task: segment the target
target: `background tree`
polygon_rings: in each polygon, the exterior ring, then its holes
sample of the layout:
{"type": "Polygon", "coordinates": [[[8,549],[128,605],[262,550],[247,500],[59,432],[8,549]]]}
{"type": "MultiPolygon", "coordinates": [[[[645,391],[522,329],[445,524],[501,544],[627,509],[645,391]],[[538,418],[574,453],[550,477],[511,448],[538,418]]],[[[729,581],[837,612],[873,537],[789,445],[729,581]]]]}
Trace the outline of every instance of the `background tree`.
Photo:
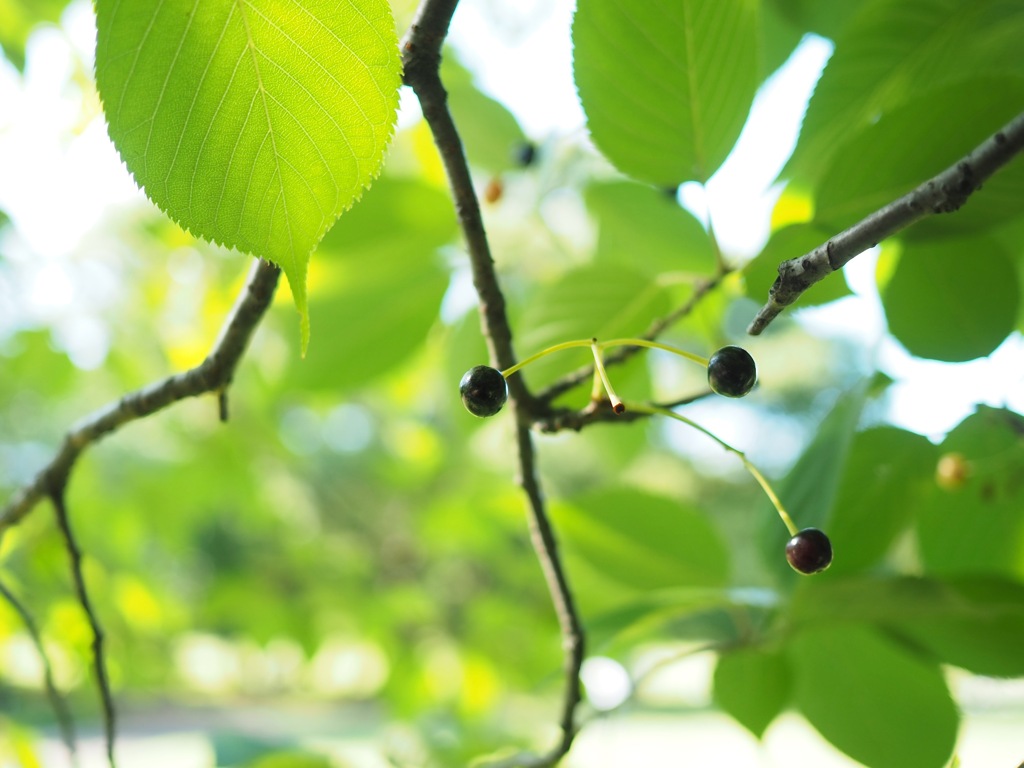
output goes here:
{"type": "MultiPolygon", "coordinates": [[[[950,363],[1020,357],[1024,164],[1014,158],[1024,144],[1024,7],[1000,0],[868,0],[831,7],[791,0],[645,3],[579,0],[568,45],[588,135],[526,136],[508,109],[481,91],[446,41],[457,1],[270,4],[165,2],[156,9],[97,1],[97,61],[74,60],[61,86],[72,89],[69,135],[102,114],[123,161],[150,198],[110,212],[58,255],[36,252],[25,204],[7,199],[0,246],[0,646],[1,755],[13,765],[38,765],[33,729],[57,724],[65,741],[99,721],[113,766],[118,720],[200,704],[243,713],[251,703],[320,702],[333,735],[374,735],[377,751],[401,765],[573,765],[573,741],[603,710],[652,708],[664,660],[714,658],[713,703],[758,737],[790,709],[853,760],[872,767],[940,767],[955,759],[961,715],[949,688],[951,676],[1024,676],[1024,521],[1019,358],[996,396],[978,384],[975,410],[940,435],[899,427],[895,354],[950,363]],[[711,225],[727,212],[693,203],[735,147],[757,92],[809,33],[831,41],[835,50],[813,93],[759,254],[731,253],[711,225]],[[836,335],[819,305],[840,305],[851,293],[839,268],[879,243],[875,279],[887,330],[836,335]],[[759,386],[741,402],[712,395],[704,368],[642,345],[653,340],[704,358],[729,343],[747,347],[758,362],[759,386]],[[749,468],[762,468],[798,527],[827,530],[837,555],[829,571],[805,578],[785,563],[786,531],[749,468]],[[456,387],[465,370],[484,363],[504,371],[546,348],[579,340],[508,375],[509,406],[485,422],[464,412],[456,387]],[[616,415],[592,367],[601,356],[626,412],[616,415]],[[418,103],[396,124],[400,78],[418,103]],[[592,351],[587,339],[636,341],[592,351]]],[[[242,732],[206,722],[216,766],[325,766],[305,738],[329,726],[280,722],[242,732]]],[[[92,18],[88,6],[13,2],[0,35],[10,67],[26,67],[26,40],[38,22],[92,18]]],[[[24,136],[17,111],[2,115],[4,155],[13,164],[24,136]]]]}

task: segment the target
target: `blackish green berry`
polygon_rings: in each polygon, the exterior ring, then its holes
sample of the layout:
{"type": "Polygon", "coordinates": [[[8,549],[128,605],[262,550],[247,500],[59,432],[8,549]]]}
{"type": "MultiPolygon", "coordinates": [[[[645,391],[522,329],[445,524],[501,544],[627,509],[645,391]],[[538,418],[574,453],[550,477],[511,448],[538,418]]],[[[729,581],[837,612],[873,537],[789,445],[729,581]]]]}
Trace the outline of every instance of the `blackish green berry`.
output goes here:
{"type": "Polygon", "coordinates": [[[525,141],[513,147],[512,155],[514,163],[521,167],[529,167],[535,162],[537,151],[536,145],[529,141],[525,141]]]}
{"type": "Polygon", "coordinates": [[[466,372],[460,381],[460,392],[462,400],[467,410],[474,415],[480,417],[489,417],[499,412],[507,400],[508,395],[507,384],[501,372],[488,366],[478,365],[466,372]]]}
{"type": "Polygon", "coordinates": [[[831,543],[827,535],[819,529],[813,528],[808,528],[801,531],[789,540],[786,545],[786,557],[792,567],[800,573],[811,574],[820,572],[828,568],[833,558],[833,552],[831,543]]]}
{"type": "Polygon", "coordinates": [[[726,346],[714,353],[708,362],[708,381],[712,390],[718,394],[730,397],[741,397],[749,393],[756,383],[757,375],[755,361],[745,349],[735,346],[726,346]]]}

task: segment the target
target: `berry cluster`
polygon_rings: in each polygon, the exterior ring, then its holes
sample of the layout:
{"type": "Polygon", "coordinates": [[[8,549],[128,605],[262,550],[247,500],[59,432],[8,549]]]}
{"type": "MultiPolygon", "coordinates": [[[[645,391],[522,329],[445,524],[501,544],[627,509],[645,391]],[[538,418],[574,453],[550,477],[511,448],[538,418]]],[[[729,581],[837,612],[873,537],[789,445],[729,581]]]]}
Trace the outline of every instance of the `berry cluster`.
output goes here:
{"type": "MultiPolygon", "coordinates": [[[[618,346],[640,346],[665,350],[706,366],[708,383],[712,391],[720,395],[733,398],[743,397],[753,389],[757,381],[757,371],[754,359],[744,348],[729,345],[718,350],[708,359],[662,343],[643,339],[617,339],[600,343],[595,339],[564,342],[544,350],[503,371],[484,365],[476,365],[463,375],[459,388],[463,404],[470,413],[478,417],[491,417],[502,409],[508,398],[507,377],[532,362],[548,354],[575,347],[590,346],[595,360],[593,399],[598,401],[606,394],[614,412],[619,414],[627,409],[613,389],[603,362],[602,349],[618,346]]],[[[744,454],[688,418],[671,410],[654,406],[632,405],[634,411],[651,414],[661,414],[683,422],[707,435],[727,450],[737,455],[768,496],[791,535],[785,547],[786,559],[795,570],[804,574],[820,573],[830,566],[833,555],[831,542],[825,533],[815,527],[798,530],[766,478],[747,459],[744,454]]]]}

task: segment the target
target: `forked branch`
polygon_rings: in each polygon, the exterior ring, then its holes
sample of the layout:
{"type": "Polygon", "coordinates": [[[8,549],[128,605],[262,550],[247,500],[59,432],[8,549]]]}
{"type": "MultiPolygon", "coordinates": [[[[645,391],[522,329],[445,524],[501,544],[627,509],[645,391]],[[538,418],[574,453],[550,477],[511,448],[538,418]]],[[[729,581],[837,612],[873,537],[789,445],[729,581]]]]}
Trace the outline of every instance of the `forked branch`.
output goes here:
{"type": "Polygon", "coordinates": [[[0,513],[0,536],[26,516],[42,499],[52,495],[52,489],[65,487],[76,461],[85,449],[129,422],[142,418],[184,399],[208,393],[218,393],[222,418],[226,411],[224,394],[231,382],[255,329],[270,305],[280,276],[280,268],[267,262],[257,261],[254,265],[246,285],[230,314],[219,338],[204,361],[188,371],[171,376],[127,395],[90,415],[69,431],[56,455],[27,485],[20,489],[0,513]]]}
{"type": "Polygon", "coordinates": [[[948,213],[958,210],[983,183],[1024,149],[1024,112],[982,143],[964,158],[903,196],[885,206],[808,253],[780,264],[778,277],[770,289],[768,300],[748,327],[748,333],[758,335],[788,306],[795,302],[805,290],[842,267],[856,256],[901,230],[920,220],[937,213],[948,213]]]}

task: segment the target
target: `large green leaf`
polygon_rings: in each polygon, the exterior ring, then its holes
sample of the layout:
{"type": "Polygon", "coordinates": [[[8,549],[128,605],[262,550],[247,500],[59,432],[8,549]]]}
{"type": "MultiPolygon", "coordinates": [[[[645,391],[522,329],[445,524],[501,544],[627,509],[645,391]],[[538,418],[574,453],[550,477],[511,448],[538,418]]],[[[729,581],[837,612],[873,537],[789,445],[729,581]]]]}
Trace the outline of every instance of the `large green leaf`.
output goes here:
{"type": "MultiPolygon", "coordinates": [[[[822,177],[815,204],[815,220],[833,231],[847,226],[902,195],[961,158],[1019,112],[1024,101],[1024,76],[975,78],[923,93],[862,129],[844,145],[822,177]]],[[[943,224],[940,231],[984,226],[1024,214],[1024,163],[1016,162],[1001,170],[977,192],[960,211],[930,221],[943,224]]]]}
{"type": "Polygon", "coordinates": [[[783,709],[789,696],[791,685],[791,674],[787,660],[783,654],[752,648],[746,648],[721,655],[715,669],[713,681],[713,695],[715,703],[754,734],[760,738],[768,726],[783,709]]]}
{"type": "Polygon", "coordinates": [[[683,1],[662,4],[624,0],[579,0],[573,25],[574,75],[591,134],[598,148],[623,172],[661,187],[673,187],[687,180],[706,181],[726,158],[740,133],[758,85],[760,64],[758,20],[759,5],[751,0],[683,1]]]}
{"type": "Polygon", "coordinates": [[[96,77],[111,136],[126,165],[151,200],[177,222],[199,236],[278,263],[286,273],[302,320],[303,349],[308,340],[305,275],[310,254],[325,233],[377,174],[396,119],[400,66],[393,20],[386,0],[311,0],[307,2],[166,0],[156,5],[97,0],[96,77]]]}
{"type": "Polygon", "coordinates": [[[883,304],[891,333],[913,354],[920,357],[955,362],[970,360],[990,354],[1015,327],[1020,299],[1020,287],[1015,265],[1003,247],[994,239],[980,235],[939,240],[906,239],[896,268],[883,292],[883,304]]]}
{"type": "Polygon", "coordinates": [[[866,4],[837,36],[835,52],[818,83],[803,122],[799,143],[782,175],[810,181],[817,180],[846,140],[893,108],[925,90],[982,75],[1024,72],[1024,60],[1020,55],[1020,40],[1024,32],[1024,6],[1014,0],[875,0],[866,4]]]}
{"type": "Polygon", "coordinates": [[[853,572],[871,567],[883,556],[901,531],[905,528],[918,508],[924,504],[933,481],[937,452],[933,445],[922,436],[890,427],[878,427],[857,434],[854,438],[831,516],[828,532],[834,547],[843,554],[831,567],[831,574],[853,572]]]}
{"type": "Polygon", "coordinates": [[[614,181],[590,185],[585,192],[588,209],[597,218],[598,230],[597,260],[624,264],[645,271],[653,277],[666,272],[708,274],[715,269],[715,254],[708,234],[692,214],[681,207],[675,199],[649,186],[626,181],[614,181]]]}
{"type": "Polygon", "coordinates": [[[570,503],[557,505],[554,511],[567,548],[579,554],[607,576],[629,586],[642,589],[683,586],[723,586],[728,576],[728,554],[724,543],[708,519],[698,511],[680,502],[633,489],[620,488],[605,490],[573,498],[570,503]]]}
{"type": "Polygon", "coordinates": [[[900,576],[860,575],[843,578],[815,579],[802,579],[789,605],[788,616],[794,625],[827,625],[839,622],[858,622],[884,625],[897,622],[916,623],[930,619],[970,616],[975,611],[944,582],[929,578],[900,576]]]}
{"type": "Polygon", "coordinates": [[[959,598],[959,610],[910,620],[905,616],[896,618],[894,625],[899,631],[933,653],[939,661],[967,669],[977,674],[992,676],[1024,676],[1024,656],[1021,652],[1021,639],[1024,635],[1024,586],[1021,582],[995,578],[952,578],[947,588],[959,598]]]}
{"type": "Polygon", "coordinates": [[[789,661],[795,673],[795,701],[799,709],[815,728],[838,748],[871,768],[941,768],[948,759],[955,743],[959,717],[939,667],[922,660],[869,627],[853,625],[816,628],[800,633],[790,645],[789,661]]]}
{"type": "Polygon", "coordinates": [[[920,511],[917,528],[920,553],[927,572],[943,575],[981,573],[1024,576],[1024,485],[1021,481],[1023,418],[1014,412],[982,407],[953,430],[942,444],[942,452],[961,453],[973,468],[963,487],[949,491],[934,489],[928,502],[920,511]]]}

